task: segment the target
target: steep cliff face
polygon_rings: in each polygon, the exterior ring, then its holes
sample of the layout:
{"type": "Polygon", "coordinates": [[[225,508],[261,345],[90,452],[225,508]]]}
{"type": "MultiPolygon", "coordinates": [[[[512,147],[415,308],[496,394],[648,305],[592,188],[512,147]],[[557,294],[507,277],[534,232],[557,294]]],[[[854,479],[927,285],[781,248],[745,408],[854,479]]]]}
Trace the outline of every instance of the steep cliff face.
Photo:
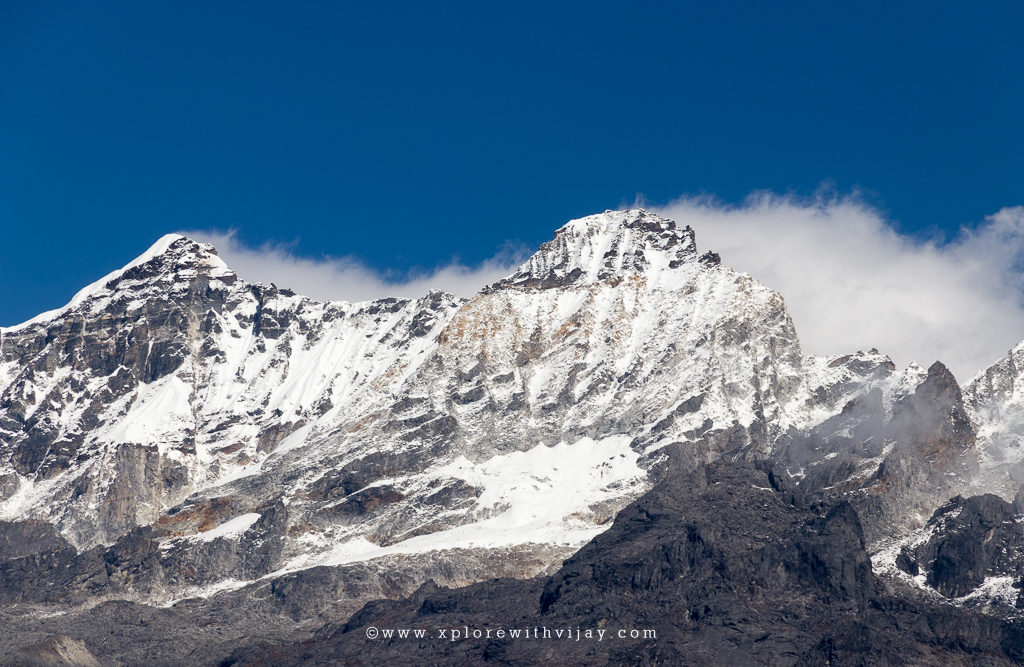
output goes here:
{"type": "Polygon", "coordinates": [[[982,480],[977,489],[991,491],[1006,497],[1012,497],[1018,487],[1024,480],[1024,341],[987,369],[983,371],[964,386],[964,396],[972,421],[977,426],[982,469],[982,480]]]}
{"type": "Polygon", "coordinates": [[[825,502],[837,499],[848,500],[861,515],[869,545],[897,537],[922,526],[933,509],[950,497],[968,488],[975,481],[979,469],[975,434],[958,385],[947,368],[937,361],[927,371],[915,366],[897,373],[889,360],[876,354],[844,357],[841,363],[860,378],[839,412],[811,428],[790,433],[780,441],[775,457],[796,479],[797,491],[806,502],[825,502]]]}
{"type": "Polygon", "coordinates": [[[319,609],[408,592],[429,578],[457,586],[494,576],[529,577],[549,570],[608,527],[617,512],[663,478],[667,451],[677,452],[675,465],[694,470],[707,462],[773,458],[793,477],[793,494],[807,504],[846,501],[860,513],[869,546],[923,525],[933,509],[960,490],[976,466],[975,430],[969,418],[982,410],[978,392],[961,393],[944,366],[899,370],[877,351],[829,358],[804,357],[781,296],[697,249],[694,230],[641,210],[611,211],[569,222],[514,273],[467,300],[434,291],[419,299],[319,303],[273,286],[244,283],[209,247],[180,236],[166,236],[137,260],[82,291],[67,307],[0,331],[0,521],[0,537],[54,526],[37,553],[6,557],[0,568],[9,598],[47,602],[103,597],[168,602],[191,596],[274,588],[266,608],[276,612],[303,602],[319,609]],[[45,569],[66,573],[57,586],[45,569]]]}

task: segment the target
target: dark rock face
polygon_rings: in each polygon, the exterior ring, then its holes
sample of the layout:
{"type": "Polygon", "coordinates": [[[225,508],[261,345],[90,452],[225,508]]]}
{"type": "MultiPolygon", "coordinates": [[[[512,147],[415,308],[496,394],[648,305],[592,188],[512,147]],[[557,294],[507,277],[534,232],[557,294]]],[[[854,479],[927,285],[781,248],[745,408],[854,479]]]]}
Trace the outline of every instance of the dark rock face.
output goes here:
{"type": "MultiPolygon", "coordinates": [[[[963,499],[959,495],[935,511],[926,528],[932,531],[930,539],[912,549],[904,548],[898,566],[907,573],[914,574],[924,570],[929,585],[943,595],[952,598],[963,596],[975,590],[989,577],[1011,577],[1019,589],[1024,569],[1024,527],[1014,506],[991,494],[963,499]]],[[[1018,606],[1024,606],[1024,597],[1018,595],[1018,606]]]]}
{"type": "MultiPolygon", "coordinates": [[[[894,402],[890,411],[885,409],[881,390],[872,390],[849,401],[839,413],[805,433],[795,433],[777,452],[778,459],[790,470],[806,470],[797,483],[796,493],[809,502],[846,498],[857,508],[869,543],[902,534],[911,525],[907,519],[916,514],[925,514],[957,492],[978,470],[974,430],[967,414],[959,387],[952,374],[937,361],[914,391],[894,402]]],[[[884,377],[892,370],[885,366],[856,368],[863,377],[884,377]]]]}
{"type": "Polygon", "coordinates": [[[961,391],[954,377],[942,363],[936,361],[929,369],[925,381],[918,386],[912,394],[904,398],[893,407],[893,417],[889,427],[891,437],[901,443],[904,448],[911,449],[933,465],[945,468],[951,468],[968,464],[962,458],[975,444],[975,434],[965,408],[961,391]]]}
{"type": "MultiPolygon", "coordinates": [[[[576,554],[546,585],[541,599],[541,612],[558,607],[578,611],[589,606],[600,615],[613,611],[602,606],[613,592],[631,590],[639,595],[696,600],[714,599],[724,607],[743,603],[745,589],[780,592],[790,589],[812,590],[831,604],[855,609],[862,608],[871,594],[873,585],[869,560],[863,552],[863,539],[857,515],[846,503],[837,506],[825,516],[812,517],[794,509],[792,496],[781,483],[779,474],[765,464],[707,466],[688,476],[671,475],[640,502],[621,512],[607,541],[600,537],[576,554]],[[741,587],[730,594],[723,591],[736,585],[741,587]]],[[[691,614],[712,614],[693,608],[691,614]]]]}
{"type": "Polygon", "coordinates": [[[63,635],[54,635],[19,650],[17,656],[7,664],[13,664],[42,667],[47,666],[68,665],[78,667],[100,667],[100,663],[88,649],[84,643],[63,635]]]}
{"type": "Polygon", "coordinates": [[[58,533],[53,525],[42,521],[34,520],[14,522],[0,521],[0,562],[4,562],[65,548],[70,546],[58,533]]]}
{"type": "Polygon", "coordinates": [[[323,664],[694,664],[1012,664],[1024,658],[1024,634],[1021,627],[966,611],[888,597],[872,574],[855,510],[843,502],[821,513],[800,507],[769,463],[711,464],[687,475],[674,468],[657,487],[620,513],[611,529],[577,552],[554,576],[523,581],[495,580],[452,591],[427,584],[408,599],[370,603],[343,625],[323,628],[311,642],[238,649],[224,664],[250,665],[323,664]],[[607,631],[604,640],[511,639],[494,636],[496,628],[535,628],[607,631]],[[426,629],[425,638],[368,638],[368,632],[401,628],[426,629]],[[450,640],[454,629],[492,629],[491,637],[450,640]],[[652,630],[656,636],[619,639],[612,634],[623,628],[652,630]]]}
{"type": "Polygon", "coordinates": [[[716,266],[721,263],[721,259],[719,254],[714,252],[708,251],[710,252],[706,252],[700,256],[699,260],[702,264],[716,266]]]}
{"type": "Polygon", "coordinates": [[[160,535],[150,527],[136,527],[109,547],[97,547],[79,552],[52,531],[40,527],[37,521],[8,523],[0,521],[0,545],[9,545],[0,554],[0,601],[60,604],[79,604],[97,596],[136,596],[158,592],[168,586],[196,586],[238,575],[255,579],[271,571],[283,547],[284,526],[287,521],[287,510],[282,504],[271,505],[238,539],[219,538],[203,541],[185,541],[161,550],[160,535]]]}

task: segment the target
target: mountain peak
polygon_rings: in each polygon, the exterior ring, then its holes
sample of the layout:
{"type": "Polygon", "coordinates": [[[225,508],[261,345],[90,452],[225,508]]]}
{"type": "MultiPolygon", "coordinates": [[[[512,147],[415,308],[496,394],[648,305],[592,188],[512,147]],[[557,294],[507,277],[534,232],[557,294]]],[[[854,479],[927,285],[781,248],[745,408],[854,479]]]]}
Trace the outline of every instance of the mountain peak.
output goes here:
{"type": "MultiPolygon", "coordinates": [[[[542,289],[573,284],[588,284],[622,276],[664,269],[674,269],[697,260],[694,231],[688,226],[680,227],[673,221],[641,209],[611,210],[571,221],[556,231],[553,239],[545,244],[512,275],[495,284],[493,288],[529,288],[542,289]]],[[[708,254],[708,262],[717,263],[717,257],[708,254]]]]}
{"type": "Polygon", "coordinates": [[[97,282],[110,289],[121,281],[137,279],[144,276],[154,277],[161,274],[179,274],[183,277],[191,277],[198,272],[217,278],[229,278],[229,282],[233,282],[234,274],[218,256],[215,248],[208,243],[195,241],[183,235],[174,233],[164,235],[145,251],[131,262],[97,282]]]}
{"type": "Polygon", "coordinates": [[[144,263],[149,260],[163,254],[169,250],[172,245],[181,240],[189,240],[183,235],[175,233],[170,233],[162,236],[144,252],[123,268],[129,268],[130,266],[144,263]]]}
{"type": "Polygon", "coordinates": [[[172,282],[191,279],[201,274],[209,278],[231,283],[237,278],[218,256],[212,245],[195,241],[180,234],[167,234],[161,237],[144,252],[129,263],[81,289],[62,307],[42,313],[20,324],[2,328],[6,334],[48,322],[88,303],[95,304],[117,291],[155,285],[159,282],[172,282]]]}

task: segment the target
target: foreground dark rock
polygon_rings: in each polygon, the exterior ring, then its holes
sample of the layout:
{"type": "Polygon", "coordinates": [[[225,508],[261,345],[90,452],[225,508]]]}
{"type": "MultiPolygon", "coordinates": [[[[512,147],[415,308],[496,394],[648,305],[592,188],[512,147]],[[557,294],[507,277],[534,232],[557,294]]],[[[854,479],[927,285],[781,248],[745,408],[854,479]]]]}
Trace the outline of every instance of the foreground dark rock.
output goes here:
{"type": "MultiPolygon", "coordinates": [[[[910,575],[926,574],[927,584],[944,596],[951,598],[967,595],[978,588],[989,578],[1005,578],[1013,589],[1021,590],[1024,584],[1024,526],[1017,520],[1018,514],[1015,506],[990,493],[965,499],[957,496],[935,511],[926,528],[931,532],[927,540],[911,548],[903,547],[896,565],[910,575]]],[[[1024,592],[1016,595],[1015,607],[1024,607],[1024,592]]]]}
{"type": "MultiPolygon", "coordinates": [[[[117,600],[85,608],[35,607],[21,600],[0,611],[0,654],[19,657],[11,664],[35,664],[54,642],[83,649],[101,664],[201,665],[382,664],[781,664],[1018,664],[1024,660],[1024,626],[950,605],[921,601],[910,591],[893,592],[872,573],[857,513],[850,504],[804,505],[769,462],[714,463],[690,472],[671,462],[656,487],[619,513],[612,527],[575,554],[554,575],[522,580],[495,579],[453,590],[427,583],[405,599],[372,601],[350,618],[317,627],[312,609],[325,607],[324,592],[356,582],[353,572],[321,570],[321,585],[288,580],[161,608],[117,600]],[[403,629],[424,629],[423,638],[383,638],[382,632],[403,629]],[[527,631],[531,637],[496,637],[497,629],[527,631]],[[491,637],[467,638],[467,630],[491,631],[491,637]]],[[[986,518],[991,500],[984,498],[958,502],[979,507],[986,518]]],[[[32,531],[35,526],[8,526],[9,530],[32,531]]],[[[109,564],[110,558],[97,552],[96,561],[109,564]]]]}
{"type": "Polygon", "coordinates": [[[619,514],[613,527],[580,550],[552,577],[522,581],[494,580],[451,591],[427,583],[406,600],[371,602],[343,625],[324,627],[313,640],[294,644],[265,644],[236,650],[225,665],[335,664],[749,664],[1015,664],[1024,659],[1024,626],[956,608],[895,597],[873,576],[856,512],[846,502],[830,507],[800,507],[768,463],[733,463],[708,465],[693,473],[670,472],[658,486],[619,514]],[[424,638],[382,638],[381,632],[402,629],[424,629],[424,638]],[[494,633],[500,628],[530,628],[531,638],[499,638],[494,633]],[[580,641],[543,637],[543,629],[580,631],[580,641]],[[465,638],[465,630],[491,630],[491,637],[465,638]],[[640,638],[628,638],[633,629],[641,631],[640,638]],[[602,641],[596,639],[599,629],[607,631],[602,641]]]}

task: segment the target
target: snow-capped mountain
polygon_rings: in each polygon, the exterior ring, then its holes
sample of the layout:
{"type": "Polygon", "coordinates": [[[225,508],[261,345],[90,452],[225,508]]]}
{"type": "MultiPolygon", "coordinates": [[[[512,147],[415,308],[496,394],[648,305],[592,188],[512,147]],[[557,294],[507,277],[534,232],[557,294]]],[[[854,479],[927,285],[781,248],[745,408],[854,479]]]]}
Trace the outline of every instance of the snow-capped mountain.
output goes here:
{"type": "Polygon", "coordinates": [[[877,350],[830,358],[804,356],[781,296],[698,248],[693,230],[642,210],[610,211],[569,222],[515,272],[466,300],[435,291],[419,299],[320,303],[271,285],[245,283],[220,260],[211,246],[169,234],[133,262],[81,291],[67,306],[0,331],[0,523],[41,546],[27,555],[68,573],[60,590],[24,569],[6,577],[9,588],[24,600],[123,598],[165,602],[242,587],[270,585],[279,599],[327,586],[324,572],[341,571],[323,604],[406,594],[428,578],[457,585],[498,576],[526,577],[549,570],[608,527],[615,514],[661,479],[669,456],[685,469],[721,460],[772,459],[790,477],[797,496],[820,503],[847,499],[858,509],[868,542],[885,544],[923,526],[934,509],[975,481],[977,465],[1015,436],[1019,375],[1013,356],[961,391],[944,366],[897,368],[877,350]]]}
{"type": "Polygon", "coordinates": [[[388,300],[367,304],[319,304],[271,286],[252,286],[239,281],[208,246],[174,235],[164,237],[134,262],[81,291],[67,307],[2,331],[2,417],[4,498],[0,518],[39,517],[55,523],[72,542],[83,547],[112,542],[134,526],[148,524],[196,490],[223,482],[229,475],[245,474],[305,424],[343,422],[338,415],[365,414],[380,404],[403,379],[403,369],[423,357],[433,338],[458,306],[458,300],[435,292],[419,300],[388,300]]]}
{"type": "Polygon", "coordinates": [[[981,490],[987,490],[1011,497],[1024,479],[1024,341],[987,369],[980,373],[965,385],[964,392],[966,404],[977,427],[984,477],[981,490]]]}

